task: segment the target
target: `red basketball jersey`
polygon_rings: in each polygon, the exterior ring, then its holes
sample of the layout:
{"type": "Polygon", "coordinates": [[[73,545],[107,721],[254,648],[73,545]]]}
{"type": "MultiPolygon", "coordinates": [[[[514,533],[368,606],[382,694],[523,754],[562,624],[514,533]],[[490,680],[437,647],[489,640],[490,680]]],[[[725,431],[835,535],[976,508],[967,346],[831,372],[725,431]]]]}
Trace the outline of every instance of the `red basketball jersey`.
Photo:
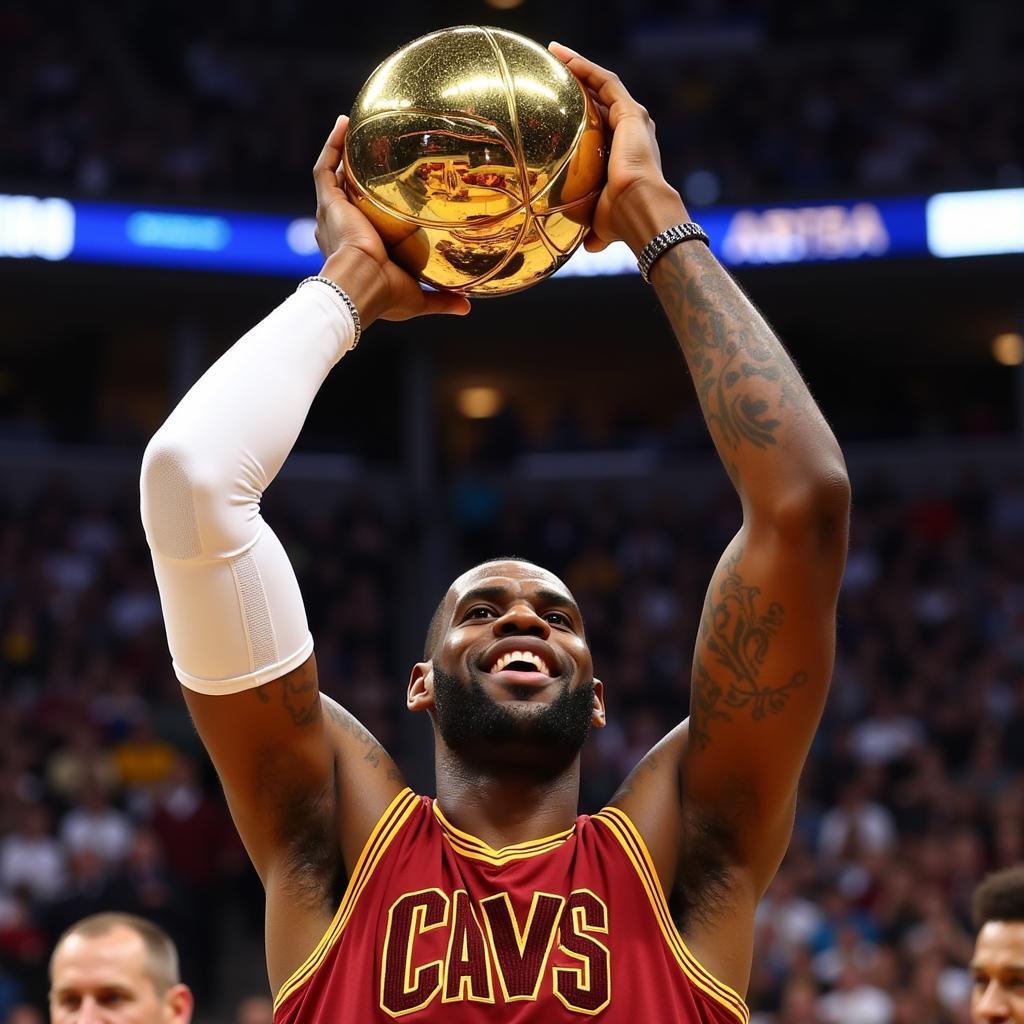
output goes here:
{"type": "Polygon", "coordinates": [[[334,920],[315,950],[281,989],[275,1002],[275,1024],[366,1024],[389,1021],[508,1024],[567,1024],[593,1015],[608,1023],[748,1024],[749,1014],[741,996],[709,974],[692,956],[674,926],[647,849],[628,817],[614,807],[582,817],[566,832],[497,850],[450,824],[435,802],[405,790],[389,806],[364,847],[334,920]]]}

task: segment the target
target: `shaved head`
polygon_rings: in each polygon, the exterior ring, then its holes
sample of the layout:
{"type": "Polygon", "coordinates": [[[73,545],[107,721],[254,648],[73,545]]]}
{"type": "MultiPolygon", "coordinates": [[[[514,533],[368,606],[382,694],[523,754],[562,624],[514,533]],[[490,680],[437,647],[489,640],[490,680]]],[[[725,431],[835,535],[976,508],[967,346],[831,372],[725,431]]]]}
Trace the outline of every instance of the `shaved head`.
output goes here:
{"type": "Polygon", "coordinates": [[[561,585],[561,581],[546,569],[521,556],[504,556],[488,559],[472,567],[454,580],[440,600],[431,618],[425,638],[423,661],[431,660],[438,644],[445,631],[450,613],[450,600],[459,589],[458,585],[481,569],[503,563],[515,563],[534,567],[542,574],[550,576],[561,585]]]}

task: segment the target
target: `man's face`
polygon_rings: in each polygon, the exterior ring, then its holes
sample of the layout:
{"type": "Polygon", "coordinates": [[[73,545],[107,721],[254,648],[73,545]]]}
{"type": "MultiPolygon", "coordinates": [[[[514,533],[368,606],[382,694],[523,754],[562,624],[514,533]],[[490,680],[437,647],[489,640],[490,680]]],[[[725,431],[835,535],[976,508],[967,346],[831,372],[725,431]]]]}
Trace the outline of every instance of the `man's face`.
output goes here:
{"type": "Polygon", "coordinates": [[[148,972],[146,949],[142,939],[133,929],[119,926],[105,934],[94,937],[72,934],[62,942],[55,953],[51,967],[50,1014],[52,1024],[187,1024],[191,1017],[192,1001],[190,992],[184,985],[174,985],[161,996],[156,990],[148,972]]]}
{"type": "Polygon", "coordinates": [[[415,672],[409,703],[414,708],[433,707],[440,736],[451,750],[483,767],[516,766],[535,769],[541,774],[562,770],[577,754],[590,727],[605,724],[601,683],[595,680],[580,613],[566,587],[556,576],[530,563],[500,562],[477,567],[456,580],[447,597],[448,626],[420,685],[426,701],[413,699],[418,687],[415,672]]]}
{"type": "Polygon", "coordinates": [[[971,1020],[976,1024],[1024,1024],[1024,922],[1012,921],[988,921],[978,934],[971,966],[974,980],[971,1002],[971,1020]]]}

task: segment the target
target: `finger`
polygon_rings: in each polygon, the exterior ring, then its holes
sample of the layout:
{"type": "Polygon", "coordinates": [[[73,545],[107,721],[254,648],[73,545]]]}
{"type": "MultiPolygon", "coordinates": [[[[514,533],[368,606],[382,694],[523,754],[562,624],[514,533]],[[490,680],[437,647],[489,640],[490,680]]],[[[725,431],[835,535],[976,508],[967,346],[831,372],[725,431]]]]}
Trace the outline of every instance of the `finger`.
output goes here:
{"type": "Polygon", "coordinates": [[[609,108],[594,97],[594,104],[600,115],[602,120],[602,127],[607,140],[610,140],[612,134],[611,121],[611,114],[609,108]]]}
{"type": "Polygon", "coordinates": [[[435,314],[466,315],[471,311],[471,303],[466,296],[452,292],[423,290],[424,302],[423,313],[430,315],[435,314]]]}
{"type": "Polygon", "coordinates": [[[583,247],[587,252],[596,253],[600,252],[607,248],[609,243],[604,240],[598,235],[591,230],[584,238],[583,247]]]}
{"type": "Polygon", "coordinates": [[[336,121],[314,166],[313,174],[318,204],[325,204],[335,196],[338,186],[337,171],[341,163],[345,137],[347,130],[349,119],[346,115],[341,115],[336,121]]]}
{"type": "Polygon", "coordinates": [[[557,42],[552,41],[549,45],[549,50],[565,64],[595,95],[601,103],[610,108],[618,102],[636,103],[616,74],[557,42]]]}

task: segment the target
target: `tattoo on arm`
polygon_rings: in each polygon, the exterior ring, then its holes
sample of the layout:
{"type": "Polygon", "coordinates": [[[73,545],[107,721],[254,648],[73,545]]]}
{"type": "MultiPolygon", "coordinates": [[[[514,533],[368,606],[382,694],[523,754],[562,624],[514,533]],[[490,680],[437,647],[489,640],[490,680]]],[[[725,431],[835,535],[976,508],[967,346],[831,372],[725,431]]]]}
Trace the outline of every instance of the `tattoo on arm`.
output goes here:
{"type": "Polygon", "coordinates": [[[629,774],[613,795],[611,802],[613,803],[618,800],[632,795],[638,782],[642,782],[642,776],[657,772],[660,766],[661,756],[654,753],[648,753],[629,774]]]}
{"type": "Polygon", "coordinates": [[[694,666],[691,703],[690,734],[701,750],[706,749],[711,740],[711,722],[733,720],[735,710],[749,709],[751,719],[756,722],[784,710],[792,691],[806,684],[808,673],[796,672],[786,683],[764,683],[759,675],[771,642],[782,625],[784,608],[775,601],[764,611],[758,586],[746,585],[736,569],[742,550],[726,562],[725,573],[718,585],[717,595],[708,594],[694,666]],[[723,669],[724,681],[719,683],[707,670],[706,660],[723,669]]]}
{"type": "MultiPolygon", "coordinates": [[[[282,702],[294,725],[301,728],[314,722],[323,708],[334,723],[366,747],[362,759],[375,768],[387,765],[387,781],[402,781],[402,775],[380,743],[356,719],[330,700],[321,701],[321,695],[314,679],[291,680],[285,677],[282,681],[282,702]]],[[[271,704],[270,683],[254,689],[253,693],[263,705],[271,704]]]]}
{"type": "Polygon", "coordinates": [[[402,781],[402,774],[391,762],[390,757],[373,735],[367,730],[352,716],[346,713],[336,705],[328,701],[323,704],[330,719],[367,748],[364,753],[363,760],[375,768],[381,767],[382,762],[389,764],[387,775],[388,781],[402,781]]]}
{"type": "Polygon", "coordinates": [[[283,704],[289,712],[295,725],[301,727],[312,723],[320,713],[319,691],[316,682],[312,679],[305,679],[294,681],[286,677],[283,682],[283,704]]]}
{"type": "MultiPolygon", "coordinates": [[[[295,680],[285,677],[281,681],[282,702],[289,714],[294,725],[302,727],[315,721],[319,713],[319,693],[316,682],[310,678],[295,680]]],[[[257,687],[252,691],[260,702],[265,705],[270,704],[272,699],[270,689],[276,681],[257,687]]]]}
{"type": "Polygon", "coordinates": [[[682,246],[661,261],[665,269],[659,280],[659,294],[691,370],[698,398],[709,426],[722,448],[736,450],[747,444],[762,450],[777,445],[782,424],[781,411],[788,405],[799,411],[812,401],[796,369],[767,324],[748,302],[737,284],[716,264],[684,267],[682,246]]]}

